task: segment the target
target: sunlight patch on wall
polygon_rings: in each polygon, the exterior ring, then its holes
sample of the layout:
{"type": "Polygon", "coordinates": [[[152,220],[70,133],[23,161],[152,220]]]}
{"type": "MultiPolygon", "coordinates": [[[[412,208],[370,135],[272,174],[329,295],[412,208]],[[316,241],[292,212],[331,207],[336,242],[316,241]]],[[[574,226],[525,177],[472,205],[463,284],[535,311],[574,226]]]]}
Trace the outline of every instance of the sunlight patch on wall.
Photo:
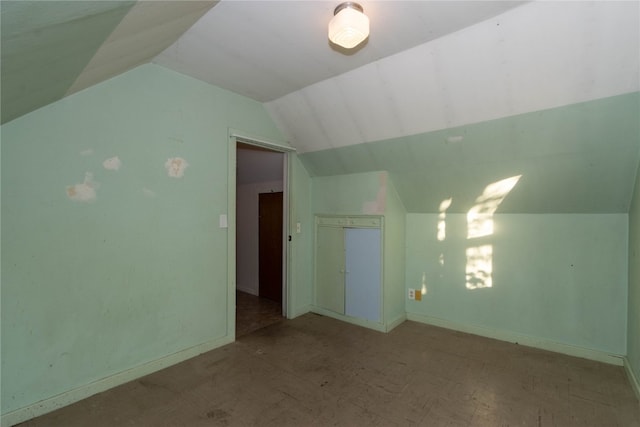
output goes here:
{"type": "MultiPolygon", "coordinates": [[[[494,225],[493,216],[499,205],[515,186],[522,175],[517,175],[493,183],[486,186],[483,192],[476,200],[475,205],[467,212],[467,239],[476,239],[492,235],[494,231],[494,225]]],[[[493,245],[484,243],[469,247],[466,251],[466,288],[470,290],[492,287],[493,245]]]]}
{"type": "Polygon", "coordinates": [[[492,288],[492,245],[483,245],[481,246],[467,248],[466,253],[467,262],[466,265],[466,289],[492,288]]]}
{"type": "Polygon", "coordinates": [[[439,209],[439,213],[437,229],[437,241],[444,241],[446,237],[446,211],[450,206],[452,202],[452,198],[443,200],[440,204],[439,209]]]}
{"type": "Polygon", "coordinates": [[[427,287],[426,272],[423,272],[422,277],[421,289],[421,293],[424,297],[427,293],[427,287]]]}
{"type": "Polygon", "coordinates": [[[467,237],[468,239],[486,236],[493,234],[493,215],[500,204],[517,183],[521,176],[520,174],[491,184],[486,187],[481,195],[476,199],[475,204],[467,213],[467,237]]]}

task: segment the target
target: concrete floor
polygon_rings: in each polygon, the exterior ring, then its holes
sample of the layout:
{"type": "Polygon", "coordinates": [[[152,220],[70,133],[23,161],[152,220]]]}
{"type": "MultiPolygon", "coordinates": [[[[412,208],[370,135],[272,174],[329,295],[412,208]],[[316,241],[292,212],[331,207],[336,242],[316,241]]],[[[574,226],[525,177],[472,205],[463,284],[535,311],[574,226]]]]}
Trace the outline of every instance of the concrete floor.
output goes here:
{"type": "Polygon", "coordinates": [[[356,426],[640,426],[640,407],[622,368],[456,332],[407,321],[387,335],[313,314],[307,314],[296,319],[279,322],[244,336],[236,342],[23,424],[27,426],[250,426],[318,426],[333,425],[356,426]]]}

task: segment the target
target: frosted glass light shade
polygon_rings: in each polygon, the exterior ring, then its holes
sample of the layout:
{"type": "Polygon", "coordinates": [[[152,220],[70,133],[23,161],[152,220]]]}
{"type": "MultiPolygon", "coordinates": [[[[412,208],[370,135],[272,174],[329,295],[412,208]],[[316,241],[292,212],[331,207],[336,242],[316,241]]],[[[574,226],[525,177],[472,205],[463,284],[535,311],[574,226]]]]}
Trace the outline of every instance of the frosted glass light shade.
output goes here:
{"type": "Polygon", "coordinates": [[[369,34],[369,18],[363,13],[349,6],[346,6],[340,10],[332,19],[329,23],[328,30],[329,39],[334,43],[348,49],[354,48],[367,38],[369,34]]]}

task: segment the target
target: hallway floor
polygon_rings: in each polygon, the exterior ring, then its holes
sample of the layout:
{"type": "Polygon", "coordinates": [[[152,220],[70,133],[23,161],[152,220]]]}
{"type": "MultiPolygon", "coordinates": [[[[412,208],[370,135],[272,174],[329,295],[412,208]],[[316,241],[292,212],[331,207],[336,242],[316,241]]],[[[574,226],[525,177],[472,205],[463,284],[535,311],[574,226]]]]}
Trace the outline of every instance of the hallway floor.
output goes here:
{"type": "Polygon", "coordinates": [[[276,302],[240,291],[236,291],[236,339],[262,328],[284,320],[282,316],[282,305],[276,302]]]}
{"type": "Polygon", "coordinates": [[[308,314],[292,320],[284,320],[240,337],[238,341],[23,424],[30,427],[41,426],[246,426],[253,425],[276,426],[502,426],[640,426],[640,407],[622,368],[407,321],[386,335],[315,314],[308,314]]]}

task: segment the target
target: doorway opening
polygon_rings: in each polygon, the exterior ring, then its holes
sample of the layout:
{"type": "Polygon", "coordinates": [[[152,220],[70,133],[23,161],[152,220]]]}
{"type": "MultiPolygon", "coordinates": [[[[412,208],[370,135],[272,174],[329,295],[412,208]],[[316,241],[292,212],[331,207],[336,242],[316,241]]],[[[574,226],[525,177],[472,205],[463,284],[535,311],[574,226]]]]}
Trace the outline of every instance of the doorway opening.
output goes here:
{"type": "Polygon", "coordinates": [[[284,255],[285,223],[285,176],[286,154],[260,146],[238,142],[236,148],[236,321],[236,338],[280,321],[284,318],[285,312],[283,297],[285,293],[285,285],[284,276],[286,259],[284,255]]]}

